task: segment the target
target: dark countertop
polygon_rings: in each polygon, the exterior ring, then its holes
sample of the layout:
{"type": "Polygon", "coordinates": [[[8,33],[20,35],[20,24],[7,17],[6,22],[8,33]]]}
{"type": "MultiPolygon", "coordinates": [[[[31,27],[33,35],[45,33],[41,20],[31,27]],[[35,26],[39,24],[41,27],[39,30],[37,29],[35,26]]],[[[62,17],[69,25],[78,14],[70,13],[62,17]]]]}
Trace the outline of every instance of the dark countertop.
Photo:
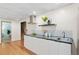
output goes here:
{"type": "Polygon", "coordinates": [[[62,43],[72,44],[73,40],[72,38],[67,38],[69,37],[63,38],[55,36],[49,37],[48,37],[41,35],[34,35],[30,34],[26,34],[24,35],[29,36],[37,38],[41,38],[42,39],[54,41],[62,43]]]}

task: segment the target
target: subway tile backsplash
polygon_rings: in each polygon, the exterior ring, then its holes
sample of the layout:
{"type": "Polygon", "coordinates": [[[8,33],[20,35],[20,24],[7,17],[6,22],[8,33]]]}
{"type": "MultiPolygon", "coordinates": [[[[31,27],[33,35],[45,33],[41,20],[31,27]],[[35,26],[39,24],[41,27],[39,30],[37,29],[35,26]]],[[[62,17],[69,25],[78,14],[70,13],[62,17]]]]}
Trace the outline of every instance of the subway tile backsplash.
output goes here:
{"type": "MultiPolygon", "coordinates": [[[[72,32],[68,31],[55,30],[56,31],[53,31],[45,32],[51,36],[55,36],[62,37],[65,35],[65,37],[73,38],[72,37],[72,32]],[[64,32],[64,33],[63,34],[63,32],[64,32]]],[[[34,32],[38,35],[43,35],[45,33],[41,30],[33,30],[32,33],[34,32]]]]}

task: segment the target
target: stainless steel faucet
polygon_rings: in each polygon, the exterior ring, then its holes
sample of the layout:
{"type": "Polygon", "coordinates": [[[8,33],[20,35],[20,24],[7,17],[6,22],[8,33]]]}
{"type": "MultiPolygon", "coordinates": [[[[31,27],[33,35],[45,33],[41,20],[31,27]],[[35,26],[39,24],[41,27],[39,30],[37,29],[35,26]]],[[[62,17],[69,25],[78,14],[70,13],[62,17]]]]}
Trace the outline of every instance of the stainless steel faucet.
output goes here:
{"type": "Polygon", "coordinates": [[[65,38],[65,32],[63,30],[62,34],[63,32],[63,38],[65,38]]]}

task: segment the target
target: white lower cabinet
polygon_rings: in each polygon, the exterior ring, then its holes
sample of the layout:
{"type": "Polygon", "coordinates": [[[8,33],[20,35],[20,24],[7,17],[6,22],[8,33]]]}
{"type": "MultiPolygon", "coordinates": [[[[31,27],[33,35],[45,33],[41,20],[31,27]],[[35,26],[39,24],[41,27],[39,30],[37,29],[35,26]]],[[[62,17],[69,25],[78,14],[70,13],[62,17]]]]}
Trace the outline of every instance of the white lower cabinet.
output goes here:
{"type": "Polygon", "coordinates": [[[24,39],[24,44],[25,48],[26,48],[39,55],[70,55],[71,53],[71,44],[64,43],[53,41],[42,39],[29,36],[26,36],[25,34],[24,39]]]}

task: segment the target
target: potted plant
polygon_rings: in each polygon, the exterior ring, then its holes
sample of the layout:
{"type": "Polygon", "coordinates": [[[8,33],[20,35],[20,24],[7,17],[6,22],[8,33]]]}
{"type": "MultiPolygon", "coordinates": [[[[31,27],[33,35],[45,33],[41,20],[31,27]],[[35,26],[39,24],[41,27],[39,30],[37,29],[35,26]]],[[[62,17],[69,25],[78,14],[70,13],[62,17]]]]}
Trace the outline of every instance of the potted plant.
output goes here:
{"type": "Polygon", "coordinates": [[[36,36],[36,33],[33,32],[32,35],[35,36],[36,36]]]}
{"type": "Polygon", "coordinates": [[[47,16],[43,16],[41,17],[44,22],[45,24],[48,19],[48,17],[47,16]]]}

